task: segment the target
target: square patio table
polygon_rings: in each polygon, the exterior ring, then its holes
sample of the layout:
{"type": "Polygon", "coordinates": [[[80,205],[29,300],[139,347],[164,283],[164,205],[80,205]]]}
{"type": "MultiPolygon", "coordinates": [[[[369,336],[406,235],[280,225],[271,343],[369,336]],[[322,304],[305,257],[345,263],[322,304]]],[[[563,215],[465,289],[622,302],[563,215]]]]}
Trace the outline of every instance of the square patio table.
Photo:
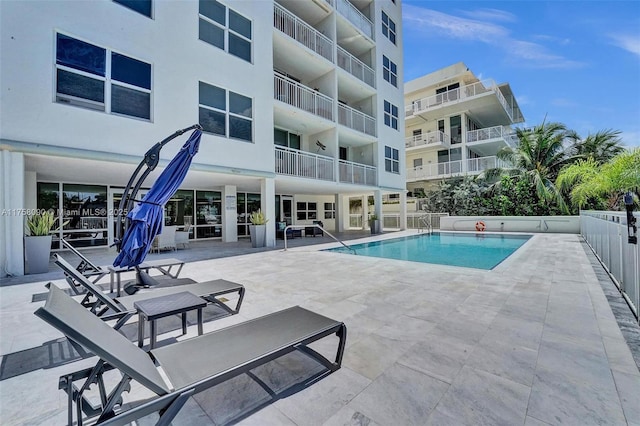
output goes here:
{"type": "Polygon", "coordinates": [[[203,322],[202,309],[207,306],[207,302],[203,299],[187,291],[178,293],[167,295],[135,302],[134,306],[138,311],[138,346],[142,348],[144,340],[145,320],[150,322],[150,348],[153,349],[156,343],[157,337],[157,333],[156,320],[172,315],[181,314],[182,318],[182,331],[185,335],[187,331],[187,312],[193,310],[197,310],[198,335],[203,335],[203,322]]]}

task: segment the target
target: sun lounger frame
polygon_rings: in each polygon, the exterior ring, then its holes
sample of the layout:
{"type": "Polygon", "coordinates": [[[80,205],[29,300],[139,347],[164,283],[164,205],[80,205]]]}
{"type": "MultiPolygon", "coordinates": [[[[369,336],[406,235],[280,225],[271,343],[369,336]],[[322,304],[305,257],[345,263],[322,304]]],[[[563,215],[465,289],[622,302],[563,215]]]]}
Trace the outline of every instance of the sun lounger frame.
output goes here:
{"type": "MultiPolygon", "coordinates": [[[[80,263],[74,268],[87,278],[91,278],[94,284],[98,282],[103,277],[110,272],[97,265],[92,262],[78,250],[68,241],[64,238],[60,238],[64,247],[68,248],[73,254],[80,258],[80,263]]],[[[82,294],[82,291],[77,287],[71,286],[73,291],[77,294],[82,294]]]]}
{"type": "MultiPolygon", "coordinates": [[[[97,417],[96,424],[109,425],[123,425],[159,411],[158,425],[168,425],[178,413],[191,396],[243,373],[251,375],[250,370],[296,350],[316,360],[325,367],[326,371],[314,375],[305,381],[303,386],[308,386],[340,368],[346,343],[346,326],[341,322],[335,321],[299,307],[291,308],[158,349],[147,353],[149,360],[143,351],[93,316],[57,287],[52,287],[45,305],[37,310],[35,314],[83,347],[100,357],[98,363],[92,368],[61,376],[58,387],[68,393],[68,425],[74,425],[74,404],[77,424],[82,426],[83,421],[97,417]],[[260,331],[260,327],[271,329],[275,323],[280,329],[289,327],[284,343],[273,336],[272,341],[276,340],[270,348],[261,348],[262,355],[243,360],[232,367],[221,369],[210,375],[182,385],[176,389],[158,382],[161,377],[154,366],[153,361],[161,365],[170,379],[177,354],[182,358],[189,358],[189,348],[213,345],[229,336],[250,334],[251,329],[260,331]],[[122,405],[122,394],[130,390],[130,380],[134,380],[156,393],[158,397],[127,410],[116,412],[116,406],[122,405]],[[306,345],[333,334],[339,338],[335,361],[331,361],[306,345]],[[107,391],[103,378],[104,373],[115,368],[121,372],[123,378],[111,391],[107,391]],[[83,395],[92,384],[97,384],[100,395],[100,406],[95,406],[83,395]],[[306,325],[298,331],[296,318],[306,325]],[[294,339],[288,335],[304,334],[294,339]],[[116,357],[115,353],[122,354],[123,359],[116,357]],[[82,380],[82,384],[78,386],[74,382],[82,380]],[[163,360],[172,360],[165,365],[163,360]],[[83,413],[87,415],[86,419],[81,418],[83,413]]],[[[278,394],[271,392],[272,400],[288,395],[285,391],[278,394]]],[[[220,353],[227,349],[223,347],[219,352],[220,358],[225,359],[220,353]]],[[[189,360],[185,360],[182,366],[189,365],[189,360]]],[[[207,372],[200,372],[199,376],[205,376],[207,372]]],[[[179,368],[172,373],[180,374],[179,368]]]]}

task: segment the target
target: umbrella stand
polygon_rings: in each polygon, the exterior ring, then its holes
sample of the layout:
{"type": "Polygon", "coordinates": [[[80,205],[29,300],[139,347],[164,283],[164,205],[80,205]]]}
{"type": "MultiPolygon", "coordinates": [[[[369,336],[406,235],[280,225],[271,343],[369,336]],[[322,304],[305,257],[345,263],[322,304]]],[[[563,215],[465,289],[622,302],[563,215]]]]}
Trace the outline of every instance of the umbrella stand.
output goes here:
{"type": "MultiPolygon", "coordinates": [[[[134,201],[143,202],[140,200],[136,200],[136,196],[141,186],[147,177],[157,166],[159,162],[161,149],[169,142],[184,133],[195,129],[202,130],[201,124],[195,124],[186,128],[178,130],[174,133],[156,144],[145,153],[144,157],[133,173],[126,186],[123,192],[116,216],[116,226],[114,242],[111,246],[115,245],[118,253],[121,251],[122,238],[127,226],[126,221],[124,227],[122,226],[124,211],[130,211],[133,206],[134,201]]],[[[136,265],[136,281],[140,283],[139,274],[139,267],[136,265]]]]}

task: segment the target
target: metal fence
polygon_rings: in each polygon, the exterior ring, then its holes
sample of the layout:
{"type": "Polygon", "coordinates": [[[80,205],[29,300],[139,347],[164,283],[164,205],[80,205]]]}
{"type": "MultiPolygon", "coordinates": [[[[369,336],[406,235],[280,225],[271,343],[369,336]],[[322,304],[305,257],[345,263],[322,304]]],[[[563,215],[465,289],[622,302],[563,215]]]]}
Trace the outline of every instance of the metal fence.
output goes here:
{"type": "MultiPolygon", "coordinates": [[[[640,306],[640,247],[636,244],[629,244],[628,241],[626,213],[617,212],[583,211],[580,215],[581,234],[592,248],[600,260],[614,279],[615,283],[629,304],[634,314],[638,319],[640,306]]],[[[636,219],[640,219],[640,214],[635,214],[636,219]]]]}

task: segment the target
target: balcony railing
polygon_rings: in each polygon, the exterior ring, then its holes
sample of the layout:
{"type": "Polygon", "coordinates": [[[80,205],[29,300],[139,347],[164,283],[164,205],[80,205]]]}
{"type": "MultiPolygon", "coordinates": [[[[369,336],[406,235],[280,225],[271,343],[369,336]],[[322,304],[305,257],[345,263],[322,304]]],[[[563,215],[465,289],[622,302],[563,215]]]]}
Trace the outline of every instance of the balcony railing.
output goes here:
{"type": "Polygon", "coordinates": [[[517,109],[511,106],[506,100],[496,84],[493,80],[486,80],[484,81],[464,86],[431,96],[414,101],[410,104],[405,106],[406,115],[411,115],[426,111],[446,103],[454,102],[458,102],[484,93],[493,92],[513,122],[518,122],[522,117],[515,113],[517,109]]]}
{"type": "Polygon", "coordinates": [[[339,46],[338,45],[337,52],[337,63],[339,67],[345,70],[370,86],[375,88],[375,71],[370,67],[361,61],[339,46]]]}
{"type": "Polygon", "coordinates": [[[277,174],[315,179],[330,181],[334,181],[334,159],[330,157],[314,154],[284,147],[275,146],[275,171],[277,174]]]}
{"type": "Polygon", "coordinates": [[[330,61],[333,62],[333,42],[328,38],[299,18],[285,9],[277,3],[274,3],[274,27],[330,61]]]}
{"type": "Polygon", "coordinates": [[[274,76],[274,98],[280,101],[296,107],[316,115],[333,121],[333,100],[327,96],[309,88],[287,77],[276,74],[274,76]]]}
{"type": "Polygon", "coordinates": [[[405,143],[405,148],[410,148],[422,146],[435,145],[440,145],[450,146],[451,142],[450,136],[440,131],[431,131],[424,134],[416,135],[406,138],[405,143]]]}
{"type": "Polygon", "coordinates": [[[353,129],[372,136],[376,136],[376,119],[352,108],[338,103],[338,122],[341,124],[353,129]]]}
{"type": "Polygon", "coordinates": [[[373,40],[373,23],[348,0],[336,0],[336,7],[339,13],[342,15],[348,20],[364,34],[372,40],[373,40]]]}
{"type": "Polygon", "coordinates": [[[510,128],[502,126],[496,126],[487,128],[470,131],[467,132],[467,143],[486,141],[496,139],[502,139],[511,147],[515,147],[517,143],[518,139],[514,132],[510,128]]]}
{"type": "Polygon", "coordinates": [[[506,164],[494,156],[466,159],[466,170],[464,169],[462,160],[433,164],[411,168],[407,170],[407,179],[416,180],[446,177],[463,174],[478,174],[485,170],[498,167],[506,167],[506,164]]]}
{"type": "Polygon", "coordinates": [[[374,186],[377,184],[377,169],[376,167],[343,160],[339,160],[339,170],[340,182],[374,186]]]}

